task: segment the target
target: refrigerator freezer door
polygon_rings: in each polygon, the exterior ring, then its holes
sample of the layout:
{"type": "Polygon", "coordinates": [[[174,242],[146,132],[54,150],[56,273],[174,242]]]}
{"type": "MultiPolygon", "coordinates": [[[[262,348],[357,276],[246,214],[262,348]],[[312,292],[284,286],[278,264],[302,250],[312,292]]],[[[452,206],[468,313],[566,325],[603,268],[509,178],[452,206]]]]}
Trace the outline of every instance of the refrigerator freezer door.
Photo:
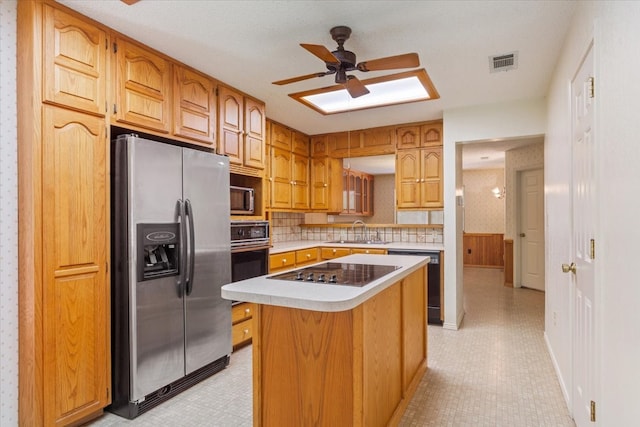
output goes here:
{"type": "Polygon", "coordinates": [[[139,282],[136,272],[137,260],[137,223],[179,223],[178,202],[182,196],[182,148],[130,136],[127,141],[128,146],[129,188],[129,235],[130,253],[129,283],[134,284],[130,292],[131,382],[130,399],[135,402],[148,394],[184,376],[184,303],[179,285],[180,275],[139,282]]]}
{"type": "Polygon", "coordinates": [[[231,353],[231,302],[221,298],[221,286],[231,282],[230,238],[229,231],[230,224],[229,181],[229,163],[227,157],[184,148],[183,155],[184,169],[183,194],[185,201],[189,201],[191,208],[194,232],[193,240],[194,254],[193,271],[190,275],[190,294],[185,297],[186,308],[186,374],[231,353]]]}

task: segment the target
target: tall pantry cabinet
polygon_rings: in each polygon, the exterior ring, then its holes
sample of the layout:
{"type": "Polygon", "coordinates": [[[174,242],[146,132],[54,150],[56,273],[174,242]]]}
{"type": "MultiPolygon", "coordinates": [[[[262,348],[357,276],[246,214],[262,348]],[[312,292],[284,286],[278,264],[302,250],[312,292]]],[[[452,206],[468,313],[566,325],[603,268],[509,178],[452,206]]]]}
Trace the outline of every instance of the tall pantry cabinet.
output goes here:
{"type": "Polygon", "coordinates": [[[108,34],[103,28],[49,3],[40,1],[19,1],[18,6],[18,85],[19,237],[20,279],[19,350],[20,354],[19,393],[19,423],[26,426],[68,425],[92,417],[110,403],[109,273],[107,264],[109,247],[108,136],[105,119],[107,100],[108,34]]]}

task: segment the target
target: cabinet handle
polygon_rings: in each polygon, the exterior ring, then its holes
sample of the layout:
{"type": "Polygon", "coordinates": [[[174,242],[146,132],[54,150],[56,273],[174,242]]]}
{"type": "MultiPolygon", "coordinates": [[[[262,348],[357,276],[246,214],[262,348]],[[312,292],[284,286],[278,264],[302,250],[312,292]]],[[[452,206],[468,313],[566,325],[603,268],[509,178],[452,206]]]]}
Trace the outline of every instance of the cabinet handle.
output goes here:
{"type": "Polygon", "coordinates": [[[246,310],[245,308],[245,314],[249,315],[251,311],[250,310],[248,307],[246,310]]]}
{"type": "Polygon", "coordinates": [[[244,329],[243,331],[246,336],[249,332],[249,329],[244,329]]]}
{"type": "Polygon", "coordinates": [[[366,250],[365,253],[368,254],[369,254],[369,250],[366,250]]]}
{"type": "Polygon", "coordinates": [[[324,183],[326,184],[323,184],[323,187],[328,187],[328,184],[324,183]]]}
{"type": "Polygon", "coordinates": [[[420,181],[420,179],[416,179],[416,183],[419,183],[420,181]]]}
{"type": "Polygon", "coordinates": [[[337,251],[338,250],[334,249],[331,251],[335,254],[337,251]]]}
{"type": "Polygon", "coordinates": [[[270,177],[267,179],[271,182],[273,182],[273,178],[271,177],[270,177]]]}
{"type": "Polygon", "coordinates": [[[283,265],[284,264],[287,262],[286,258],[283,258],[282,261],[283,265]]]}
{"type": "Polygon", "coordinates": [[[306,257],[309,258],[312,256],[310,254],[306,254],[306,257]]]}

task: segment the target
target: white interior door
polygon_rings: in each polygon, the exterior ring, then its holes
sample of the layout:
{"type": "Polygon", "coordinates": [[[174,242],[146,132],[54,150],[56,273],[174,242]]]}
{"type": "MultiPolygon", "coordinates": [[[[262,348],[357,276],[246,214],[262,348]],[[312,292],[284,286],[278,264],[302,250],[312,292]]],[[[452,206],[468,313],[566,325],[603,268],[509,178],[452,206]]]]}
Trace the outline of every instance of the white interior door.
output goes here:
{"type": "Polygon", "coordinates": [[[595,156],[593,126],[594,121],[593,102],[593,54],[590,48],[572,82],[572,187],[573,219],[572,241],[573,263],[568,266],[564,265],[562,270],[571,274],[571,282],[574,287],[573,336],[573,405],[572,412],[577,426],[594,425],[591,419],[591,402],[595,401],[596,337],[595,313],[596,309],[594,294],[595,281],[594,274],[595,260],[594,237],[596,202],[594,168],[595,156]]]}
{"type": "Polygon", "coordinates": [[[520,172],[519,196],[520,200],[520,224],[521,286],[544,291],[545,287],[544,280],[544,199],[543,195],[544,187],[544,176],[542,168],[520,172]]]}

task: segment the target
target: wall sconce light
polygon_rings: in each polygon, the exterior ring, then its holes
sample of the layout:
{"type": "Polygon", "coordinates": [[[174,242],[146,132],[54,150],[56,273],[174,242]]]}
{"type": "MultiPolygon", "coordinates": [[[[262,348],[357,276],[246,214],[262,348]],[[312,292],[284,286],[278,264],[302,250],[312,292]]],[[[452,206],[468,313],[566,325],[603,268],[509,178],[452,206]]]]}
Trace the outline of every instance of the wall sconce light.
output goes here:
{"type": "Polygon", "coordinates": [[[501,191],[499,187],[496,187],[491,190],[495,198],[502,199],[505,197],[506,193],[506,189],[503,187],[501,191]]]}

